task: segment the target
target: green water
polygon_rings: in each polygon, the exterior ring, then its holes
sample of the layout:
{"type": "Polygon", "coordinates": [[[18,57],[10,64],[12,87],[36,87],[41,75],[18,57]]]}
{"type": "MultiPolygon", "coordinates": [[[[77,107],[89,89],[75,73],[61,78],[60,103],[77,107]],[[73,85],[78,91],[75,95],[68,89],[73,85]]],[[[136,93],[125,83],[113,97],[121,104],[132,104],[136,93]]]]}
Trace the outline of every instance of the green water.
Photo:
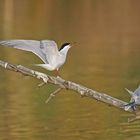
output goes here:
{"type": "MultiPolygon", "coordinates": [[[[60,69],[60,74],[64,79],[71,80],[84,85],[88,87],[108,94],[122,100],[129,101],[129,96],[124,89],[126,87],[133,90],[140,84],[140,66],[139,62],[140,58],[140,14],[139,1],[125,0],[77,0],[26,0],[22,1],[18,0],[0,0],[0,39],[51,39],[56,41],[59,47],[63,42],[76,42],[75,46],[69,51],[67,61],[64,66],[60,69]]],[[[140,136],[140,121],[128,124],[126,119],[132,115],[122,111],[113,107],[108,106],[95,100],[87,98],[82,98],[72,91],[64,90],[53,99],[49,104],[45,104],[45,101],[51,92],[58,87],[51,85],[47,85],[39,89],[37,86],[40,81],[30,77],[25,77],[20,74],[4,70],[0,68],[0,140],[86,140],[120,140],[124,139],[135,140],[139,140],[140,136]]],[[[17,64],[21,64],[34,69],[51,74],[53,73],[39,68],[33,67],[32,64],[37,63],[41,63],[41,60],[33,54],[19,50],[6,47],[0,46],[0,59],[17,64]]]]}

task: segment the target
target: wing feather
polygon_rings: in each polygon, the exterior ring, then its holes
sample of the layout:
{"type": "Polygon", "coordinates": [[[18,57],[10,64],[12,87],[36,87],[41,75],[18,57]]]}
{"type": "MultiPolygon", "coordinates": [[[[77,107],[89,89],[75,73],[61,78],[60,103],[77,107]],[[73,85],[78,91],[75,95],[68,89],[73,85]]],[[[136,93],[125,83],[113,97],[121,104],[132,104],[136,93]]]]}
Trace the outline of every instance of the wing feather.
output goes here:
{"type": "Polygon", "coordinates": [[[0,44],[3,45],[10,47],[11,47],[27,51],[31,52],[38,56],[44,63],[48,63],[48,60],[46,58],[46,53],[48,53],[44,51],[46,50],[41,49],[41,41],[33,40],[0,40],[0,44]]]}
{"type": "Polygon", "coordinates": [[[55,60],[54,59],[56,60],[56,58],[59,54],[58,48],[57,47],[57,43],[56,45],[55,41],[49,40],[42,40],[41,42],[41,46],[40,47],[42,51],[42,53],[46,54],[46,58],[50,64],[51,63],[55,60]]]}

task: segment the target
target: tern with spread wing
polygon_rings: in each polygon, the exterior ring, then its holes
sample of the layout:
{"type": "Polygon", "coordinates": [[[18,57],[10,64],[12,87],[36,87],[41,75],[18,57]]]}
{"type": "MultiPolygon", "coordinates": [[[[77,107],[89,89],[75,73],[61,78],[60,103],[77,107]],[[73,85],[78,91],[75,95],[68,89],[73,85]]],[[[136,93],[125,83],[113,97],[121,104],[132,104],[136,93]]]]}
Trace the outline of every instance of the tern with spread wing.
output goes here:
{"type": "Polygon", "coordinates": [[[3,45],[19,49],[31,52],[38,56],[44,63],[45,64],[34,64],[36,65],[44,68],[51,71],[56,70],[58,71],[59,69],[65,62],[67,54],[68,51],[71,47],[70,43],[66,43],[62,44],[62,45],[58,51],[57,44],[56,45],[55,41],[49,40],[43,40],[39,41],[35,40],[0,40],[0,45],[3,45]]]}

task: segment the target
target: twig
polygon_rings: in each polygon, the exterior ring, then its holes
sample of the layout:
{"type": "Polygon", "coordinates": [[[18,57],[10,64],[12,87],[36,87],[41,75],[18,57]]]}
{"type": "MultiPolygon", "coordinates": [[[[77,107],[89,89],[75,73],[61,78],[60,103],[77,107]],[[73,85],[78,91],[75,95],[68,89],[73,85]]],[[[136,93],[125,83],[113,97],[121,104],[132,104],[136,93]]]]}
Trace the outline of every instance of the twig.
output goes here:
{"type": "MultiPolygon", "coordinates": [[[[48,83],[56,85],[60,87],[60,88],[64,88],[72,90],[76,92],[76,93],[80,93],[80,95],[87,97],[93,98],[97,100],[105,103],[116,107],[124,110],[125,112],[125,105],[128,103],[123,101],[108,95],[104,93],[98,92],[92,89],[90,89],[82,85],[75,83],[71,81],[67,81],[63,79],[60,77],[56,77],[50,76],[40,72],[36,71],[33,70],[23,66],[19,65],[14,65],[7,62],[1,61],[0,59],[0,66],[6,69],[17,72],[22,73],[22,74],[34,77],[38,79],[41,79],[44,83],[48,83]]],[[[131,107],[126,111],[130,112],[134,112],[131,107]]]]}
{"type": "Polygon", "coordinates": [[[59,93],[62,89],[63,88],[58,88],[58,89],[54,91],[54,92],[50,94],[48,98],[45,102],[46,103],[48,103],[54,96],[55,98],[55,95],[59,93]]]}
{"type": "Polygon", "coordinates": [[[38,85],[39,88],[45,85],[47,83],[44,82],[42,82],[39,84],[38,85]]]}

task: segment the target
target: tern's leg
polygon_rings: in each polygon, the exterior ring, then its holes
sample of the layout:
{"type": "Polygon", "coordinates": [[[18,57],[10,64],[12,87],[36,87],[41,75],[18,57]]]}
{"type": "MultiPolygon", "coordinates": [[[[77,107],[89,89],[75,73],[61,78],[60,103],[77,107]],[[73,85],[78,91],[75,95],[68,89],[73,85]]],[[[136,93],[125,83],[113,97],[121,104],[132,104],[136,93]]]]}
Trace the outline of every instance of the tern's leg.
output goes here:
{"type": "Polygon", "coordinates": [[[58,69],[54,70],[55,74],[55,76],[60,76],[58,69]]]}
{"type": "Polygon", "coordinates": [[[136,106],[135,101],[129,103],[123,106],[127,107],[126,108],[127,111],[129,108],[132,108],[134,112],[136,110],[136,106]]]}

